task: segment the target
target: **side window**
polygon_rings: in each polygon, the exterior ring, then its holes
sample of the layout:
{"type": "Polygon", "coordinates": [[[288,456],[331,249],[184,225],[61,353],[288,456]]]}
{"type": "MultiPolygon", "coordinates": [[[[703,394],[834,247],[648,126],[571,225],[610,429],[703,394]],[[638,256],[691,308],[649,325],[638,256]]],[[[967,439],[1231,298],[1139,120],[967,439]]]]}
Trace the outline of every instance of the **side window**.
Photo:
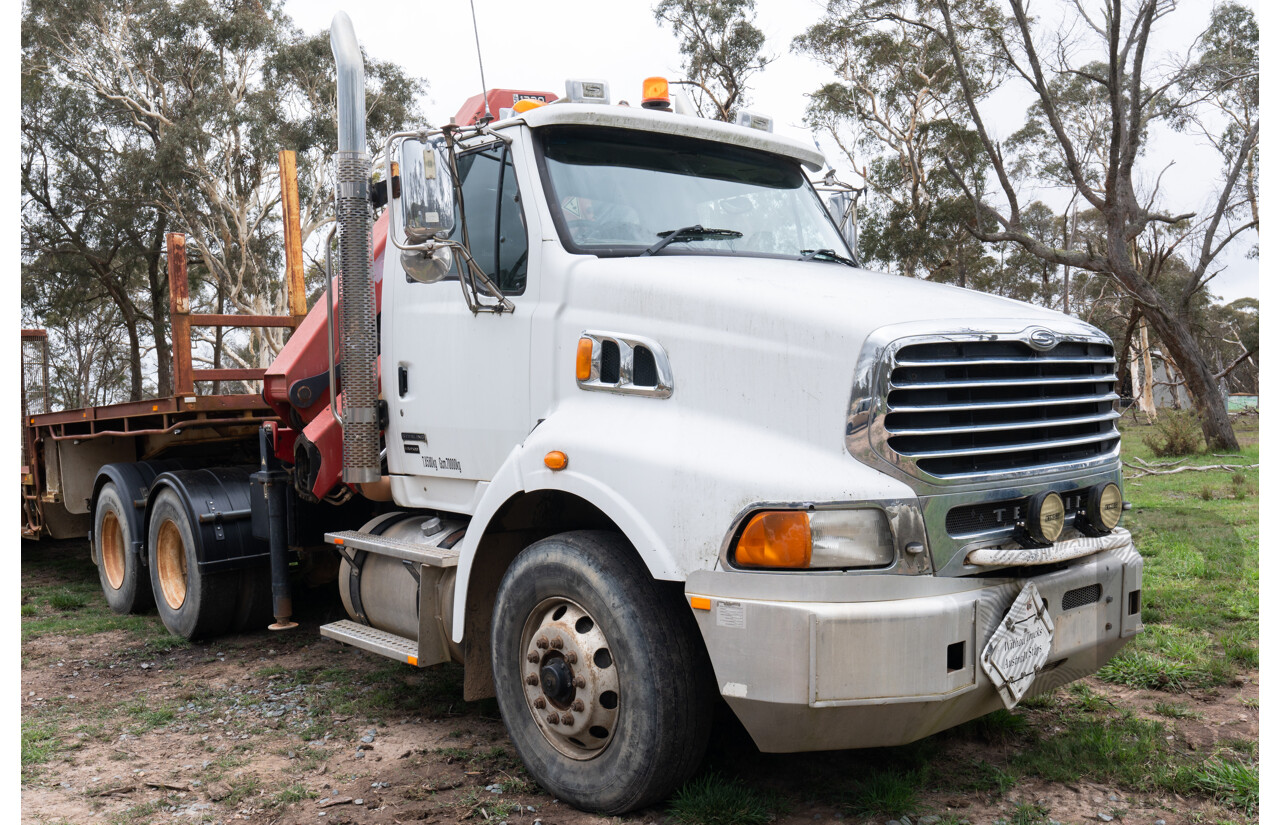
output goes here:
{"type": "MultiPolygon", "coordinates": [[[[526,285],[528,246],[518,188],[510,156],[504,143],[459,156],[457,162],[465,210],[467,235],[474,260],[505,294],[520,294],[526,285]]],[[[456,226],[451,239],[462,241],[462,226],[456,226]]],[[[455,260],[455,277],[462,262],[459,255],[455,260]]]]}

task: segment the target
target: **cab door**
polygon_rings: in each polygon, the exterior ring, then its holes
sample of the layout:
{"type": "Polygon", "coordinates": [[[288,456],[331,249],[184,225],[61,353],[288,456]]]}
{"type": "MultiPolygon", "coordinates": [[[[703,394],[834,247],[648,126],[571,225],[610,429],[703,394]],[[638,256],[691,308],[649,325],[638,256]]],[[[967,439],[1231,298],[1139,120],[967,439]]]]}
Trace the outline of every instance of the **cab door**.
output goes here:
{"type": "Polygon", "coordinates": [[[448,277],[435,283],[412,282],[398,265],[391,276],[390,305],[385,302],[382,371],[383,393],[388,402],[387,461],[396,501],[402,505],[447,507],[464,511],[476,483],[491,479],[513,448],[519,445],[532,427],[529,396],[530,324],[536,302],[537,274],[530,272],[529,231],[516,168],[509,146],[500,141],[458,154],[458,168],[463,205],[453,238],[463,240],[463,215],[472,258],[515,306],[515,312],[470,312],[458,272],[460,255],[448,277]]]}

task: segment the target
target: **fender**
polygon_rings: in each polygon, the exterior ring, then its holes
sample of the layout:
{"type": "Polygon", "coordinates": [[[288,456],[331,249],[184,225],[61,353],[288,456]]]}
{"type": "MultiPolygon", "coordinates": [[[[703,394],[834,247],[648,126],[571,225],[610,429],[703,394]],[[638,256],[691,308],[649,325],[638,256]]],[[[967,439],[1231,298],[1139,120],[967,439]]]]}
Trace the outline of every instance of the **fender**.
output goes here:
{"type": "Polygon", "coordinates": [[[196,556],[201,574],[268,565],[269,551],[267,542],[254,537],[252,531],[250,474],[256,467],[226,467],[207,469],[179,470],[162,473],[154,480],[146,502],[146,523],[150,522],[155,501],[162,489],[171,488],[178,494],[193,530],[196,556]]]}
{"type": "Polygon", "coordinates": [[[714,568],[727,533],[743,511],[768,502],[848,502],[866,499],[915,499],[915,494],[905,484],[853,459],[843,448],[841,429],[833,433],[830,445],[815,445],[721,414],[689,411],[668,400],[583,392],[560,403],[507,458],[482,495],[460,550],[453,630],[454,641],[461,641],[469,580],[476,551],[495,513],[516,494],[546,490],[565,491],[589,502],[611,520],[631,542],[655,579],[682,582],[692,571],[714,568]],[[543,463],[545,454],[557,449],[569,456],[566,469],[551,472],[543,463]]]}
{"type": "Polygon", "coordinates": [[[672,554],[657,531],[627,499],[601,479],[568,469],[554,472],[545,467],[543,460],[546,450],[530,443],[531,439],[513,450],[488,485],[461,544],[455,586],[452,641],[462,643],[467,603],[467,590],[477,548],[495,514],[517,494],[543,490],[561,491],[575,495],[591,503],[613,521],[632,544],[656,579],[682,579],[672,554]]]}
{"type": "MultiPolygon", "coordinates": [[[[102,489],[108,483],[113,483],[120,492],[126,506],[125,517],[133,540],[131,549],[137,554],[144,568],[147,564],[146,541],[148,519],[146,510],[148,494],[156,477],[167,471],[183,469],[187,463],[180,459],[166,459],[162,460],[127,463],[123,462],[108,464],[100,468],[94,483],[89,510],[91,517],[96,513],[96,504],[102,489]]],[[[94,545],[91,537],[91,554],[94,545]]],[[[99,561],[94,557],[95,564],[99,561]]]]}

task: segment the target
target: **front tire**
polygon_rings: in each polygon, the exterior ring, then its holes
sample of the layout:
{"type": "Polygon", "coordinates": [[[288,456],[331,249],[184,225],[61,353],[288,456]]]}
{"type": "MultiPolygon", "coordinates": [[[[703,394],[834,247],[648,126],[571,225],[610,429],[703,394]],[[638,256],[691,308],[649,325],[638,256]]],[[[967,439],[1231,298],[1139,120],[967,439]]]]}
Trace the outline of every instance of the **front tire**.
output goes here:
{"type": "Polygon", "coordinates": [[[151,510],[148,547],[151,582],[158,613],[166,628],[176,635],[187,639],[206,638],[218,635],[226,631],[234,618],[239,580],[235,573],[210,574],[200,572],[192,525],[181,497],[173,488],[165,487],[157,496],[151,510]]]}
{"type": "Polygon", "coordinates": [[[94,554],[97,560],[101,587],[109,607],[118,614],[143,613],[154,603],[147,574],[142,569],[141,559],[134,548],[135,541],[127,515],[133,502],[126,502],[114,483],[107,482],[102,488],[96,502],[94,514],[94,554]]]}
{"type": "Polygon", "coordinates": [[[505,574],[497,595],[491,633],[491,649],[497,700],[510,736],[529,771],[547,791],[581,809],[614,815],[650,805],[666,797],[698,768],[708,742],[713,704],[708,665],[690,609],[677,589],[653,580],[629,543],[619,534],[602,531],[579,531],[552,536],[522,550],[505,574]]]}

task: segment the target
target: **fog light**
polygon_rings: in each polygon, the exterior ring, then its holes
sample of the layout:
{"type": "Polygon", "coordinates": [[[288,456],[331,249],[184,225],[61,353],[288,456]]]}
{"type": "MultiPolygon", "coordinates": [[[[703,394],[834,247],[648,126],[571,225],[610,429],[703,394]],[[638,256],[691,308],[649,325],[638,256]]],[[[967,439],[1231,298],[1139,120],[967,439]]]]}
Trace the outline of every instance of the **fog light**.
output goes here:
{"type": "Polygon", "coordinates": [[[1099,536],[1109,534],[1119,523],[1124,506],[1120,488],[1113,481],[1092,486],[1085,497],[1084,508],[1076,517],[1076,526],[1081,532],[1091,536],[1099,536]]]}
{"type": "Polygon", "coordinates": [[[1060,495],[1052,491],[1044,491],[1030,498],[1027,518],[1022,526],[1025,536],[1019,538],[1021,542],[1032,546],[1052,544],[1060,536],[1064,526],[1065,516],[1065,505],[1060,495]]]}

